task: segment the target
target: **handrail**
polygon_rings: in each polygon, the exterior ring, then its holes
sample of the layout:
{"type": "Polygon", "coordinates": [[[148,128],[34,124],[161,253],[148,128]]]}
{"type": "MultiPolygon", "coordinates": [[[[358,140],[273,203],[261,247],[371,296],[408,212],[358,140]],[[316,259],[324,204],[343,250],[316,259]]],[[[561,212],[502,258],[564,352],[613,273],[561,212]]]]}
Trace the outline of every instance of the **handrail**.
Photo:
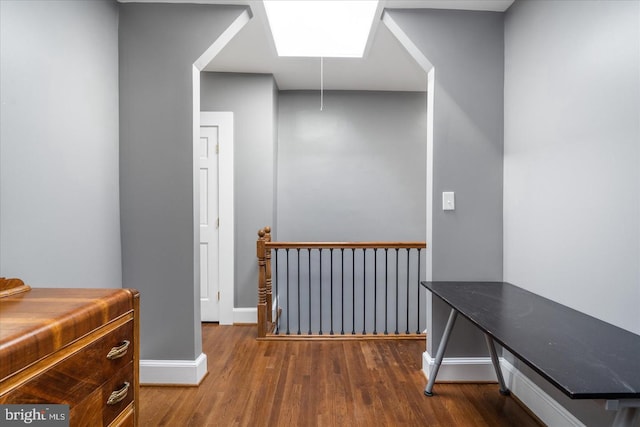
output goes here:
{"type": "Polygon", "coordinates": [[[386,242],[381,241],[377,242],[265,242],[265,248],[280,249],[318,249],[323,248],[332,249],[374,249],[378,248],[397,249],[422,249],[426,248],[426,242],[386,242]]]}
{"type": "MultiPolygon", "coordinates": [[[[313,279],[315,285],[320,284],[319,309],[322,314],[322,251],[327,249],[332,255],[337,248],[341,254],[348,248],[355,258],[355,250],[361,250],[364,258],[367,250],[372,249],[374,253],[378,250],[383,250],[385,254],[390,248],[395,254],[395,279],[396,283],[395,296],[395,310],[397,323],[398,297],[397,283],[398,279],[398,252],[402,249],[406,250],[406,286],[409,287],[409,251],[416,248],[418,262],[417,271],[420,276],[420,250],[426,248],[426,242],[415,241],[411,242],[387,241],[365,242],[271,242],[271,227],[265,227],[258,231],[257,249],[258,265],[258,303],[257,307],[258,337],[262,338],[279,336],[278,327],[283,308],[276,303],[277,312],[273,314],[273,301],[271,259],[273,249],[277,259],[278,250],[283,249],[288,255],[291,248],[297,253],[298,262],[300,262],[300,250],[305,250],[308,254],[308,268],[304,274],[308,274],[308,290],[309,310],[311,310],[311,250],[319,250],[319,269],[320,278],[313,279]]],[[[386,327],[383,335],[378,335],[380,337],[398,338],[404,336],[416,337],[422,335],[418,330],[415,334],[409,334],[409,327],[408,322],[406,334],[399,334],[396,323],[395,335],[387,334],[386,327]]],[[[354,339],[353,334],[369,337],[377,336],[374,324],[373,334],[368,334],[363,330],[362,334],[355,334],[355,324],[352,325],[352,336],[347,337],[343,330],[340,335],[347,339],[354,339]]],[[[406,287],[406,309],[407,323],[409,319],[409,301],[411,297],[413,303],[419,304],[419,297],[417,301],[410,296],[406,287]]],[[[296,339],[314,337],[319,337],[312,334],[310,323],[308,334],[302,335],[298,324],[298,331],[296,339]]],[[[289,302],[289,279],[286,279],[286,309],[290,311],[289,302]]],[[[297,295],[297,309],[298,322],[300,321],[300,290],[298,286],[297,295]]],[[[353,269],[351,281],[352,287],[351,292],[356,292],[355,287],[356,273],[353,269]]],[[[368,272],[364,271],[365,279],[358,282],[358,286],[370,287],[371,284],[364,283],[368,272]]],[[[285,313],[287,329],[286,336],[289,336],[289,313],[285,313]]],[[[333,301],[333,272],[330,285],[331,298],[333,301]]],[[[300,282],[300,270],[297,270],[297,279],[293,278],[299,286],[300,282]]],[[[331,329],[330,335],[323,335],[327,338],[333,338],[337,337],[331,329]]],[[[322,336],[322,320],[320,320],[320,329],[318,335],[322,336]]],[[[351,294],[352,304],[355,304],[355,294],[351,294]]],[[[359,258],[365,263],[363,267],[366,271],[366,259],[359,258]]],[[[360,288],[365,293],[362,297],[366,299],[366,289],[360,288]]],[[[342,274],[344,275],[344,261],[342,261],[342,274]]],[[[278,265],[276,261],[276,277],[278,270],[278,265]]],[[[345,289],[341,289],[343,299],[345,289]]],[[[333,269],[333,258],[331,261],[331,269],[333,269]]],[[[350,263],[356,262],[354,257],[350,263]]],[[[276,293],[278,293],[277,282],[276,283],[276,293]]],[[[311,313],[309,316],[309,322],[311,322],[311,313]]],[[[418,305],[418,319],[420,309],[418,305]]],[[[331,316],[333,316],[333,309],[331,309],[331,316]]],[[[420,287],[417,292],[419,296],[420,287]]],[[[355,269],[355,264],[351,267],[355,269]]],[[[340,278],[344,282],[344,277],[340,278]]],[[[364,300],[360,302],[365,304],[364,300]]],[[[374,285],[374,293],[376,292],[374,285]]],[[[281,337],[286,335],[279,335],[281,337]]]]}

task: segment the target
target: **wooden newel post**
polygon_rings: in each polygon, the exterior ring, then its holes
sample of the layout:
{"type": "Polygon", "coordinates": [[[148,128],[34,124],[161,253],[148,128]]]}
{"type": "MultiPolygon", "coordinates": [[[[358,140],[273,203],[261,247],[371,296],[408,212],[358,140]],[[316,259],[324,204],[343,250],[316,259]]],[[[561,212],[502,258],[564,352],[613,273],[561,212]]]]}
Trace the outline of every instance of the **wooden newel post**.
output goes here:
{"type": "Polygon", "coordinates": [[[261,229],[258,233],[257,247],[258,269],[258,294],[257,315],[258,337],[261,338],[266,336],[267,328],[267,305],[266,270],[265,230],[261,229]]]}
{"type": "MultiPolygon", "coordinates": [[[[271,325],[273,321],[273,308],[272,304],[273,300],[272,291],[272,280],[271,257],[271,249],[265,247],[265,272],[266,294],[266,298],[267,320],[269,325],[271,325]]],[[[272,230],[268,226],[264,228],[265,234],[264,238],[264,242],[267,243],[271,242],[271,236],[270,231],[272,230]]]]}

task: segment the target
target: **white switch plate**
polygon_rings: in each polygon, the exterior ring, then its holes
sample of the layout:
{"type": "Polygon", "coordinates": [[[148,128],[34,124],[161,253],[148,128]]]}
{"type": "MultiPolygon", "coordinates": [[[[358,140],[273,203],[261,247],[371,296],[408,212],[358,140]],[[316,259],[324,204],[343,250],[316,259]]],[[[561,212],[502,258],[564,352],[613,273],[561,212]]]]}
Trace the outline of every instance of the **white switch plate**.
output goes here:
{"type": "Polygon", "coordinates": [[[442,209],[446,211],[449,210],[455,210],[455,197],[454,192],[443,192],[442,195],[442,209]]]}

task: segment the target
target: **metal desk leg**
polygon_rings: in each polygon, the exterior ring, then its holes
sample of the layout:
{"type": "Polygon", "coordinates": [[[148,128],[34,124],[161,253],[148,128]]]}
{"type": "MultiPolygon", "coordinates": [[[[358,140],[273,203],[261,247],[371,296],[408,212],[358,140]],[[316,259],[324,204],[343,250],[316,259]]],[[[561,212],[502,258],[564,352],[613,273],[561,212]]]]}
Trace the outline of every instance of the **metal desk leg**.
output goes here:
{"type": "Polygon", "coordinates": [[[496,374],[500,387],[500,394],[506,396],[510,395],[510,392],[506,386],[504,380],[499,364],[494,342],[492,338],[487,334],[485,332],[485,337],[487,345],[489,349],[490,354],[492,363],[494,367],[496,374]]]}
{"type": "Polygon", "coordinates": [[[427,396],[433,396],[432,390],[443,358],[446,347],[448,343],[450,333],[453,328],[458,313],[455,309],[451,309],[450,315],[438,348],[436,356],[435,363],[429,377],[428,383],[423,393],[427,396]]]}
{"type": "Polygon", "coordinates": [[[619,400],[609,400],[605,401],[605,409],[617,411],[613,422],[612,427],[640,427],[640,399],[623,399],[619,400]]]}
{"type": "Polygon", "coordinates": [[[613,422],[612,427],[636,427],[640,426],[640,412],[637,408],[629,407],[625,407],[617,411],[616,416],[613,422]]]}

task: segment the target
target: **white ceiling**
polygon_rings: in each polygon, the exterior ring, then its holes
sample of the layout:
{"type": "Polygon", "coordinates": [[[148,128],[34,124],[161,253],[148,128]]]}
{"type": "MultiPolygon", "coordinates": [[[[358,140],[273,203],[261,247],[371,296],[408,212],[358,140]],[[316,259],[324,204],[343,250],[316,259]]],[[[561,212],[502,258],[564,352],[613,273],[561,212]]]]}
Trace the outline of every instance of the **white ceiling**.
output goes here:
{"type": "MultiPolygon", "coordinates": [[[[325,58],[323,66],[323,82],[325,90],[426,91],[426,74],[380,20],[384,8],[401,9],[414,9],[425,8],[492,11],[504,12],[515,0],[381,0],[366,53],[364,58],[325,58]]],[[[163,0],[174,3],[197,3],[247,5],[251,7],[253,17],[240,31],[204,69],[204,71],[273,74],[280,90],[320,89],[320,58],[302,58],[278,57],[270,33],[262,0],[163,0]]],[[[146,2],[159,0],[118,0],[122,2],[146,2]]]]}
{"type": "MultiPolygon", "coordinates": [[[[426,74],[410,56],[377,16],[373,36],[364,58],[323,58],[323,81],[325,90],[378,90],[401,91],[426,91],[426,74]]],[[[254,16],[211,62],[203,71],[241,72],[273,74],[279,90],[320,89],[320,58],[278,57],[270,33],[263,8],[259,2],[250,2],[254,16]]]]}

